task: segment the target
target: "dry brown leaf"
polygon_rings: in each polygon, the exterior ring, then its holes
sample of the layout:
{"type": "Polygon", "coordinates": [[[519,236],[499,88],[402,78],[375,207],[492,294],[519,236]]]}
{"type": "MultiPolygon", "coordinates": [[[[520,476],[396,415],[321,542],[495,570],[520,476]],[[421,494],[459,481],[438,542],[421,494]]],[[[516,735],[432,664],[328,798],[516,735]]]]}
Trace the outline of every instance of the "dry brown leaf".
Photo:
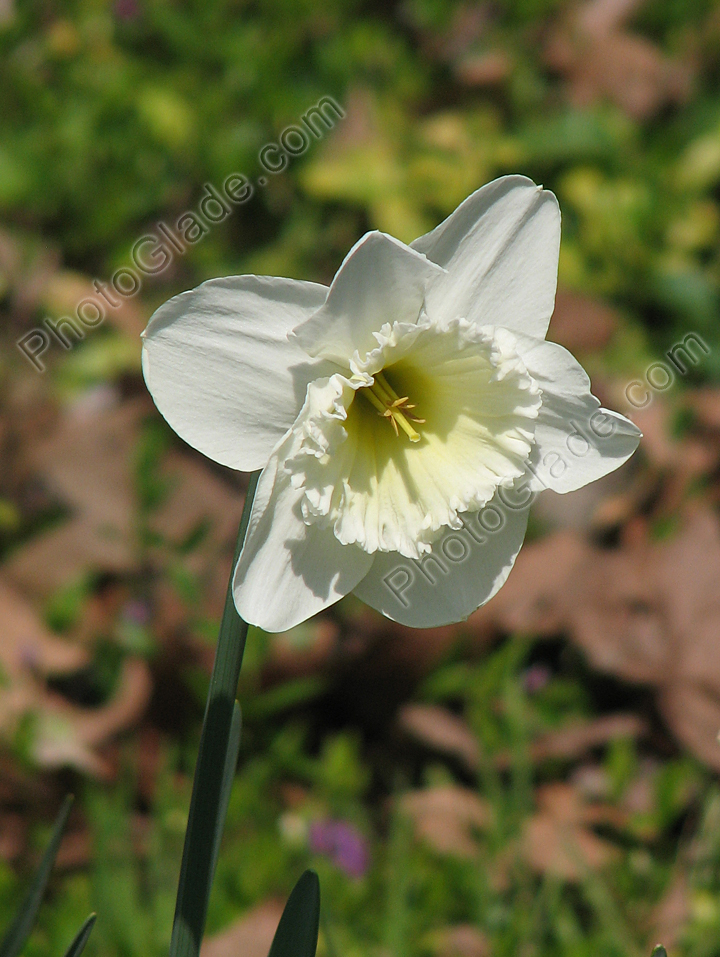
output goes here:
{"type": "Polygon", "coordinates": [[[717,739],[720,728],[720,696],[694,683],[677,682],[671,685],[662,692],[660,702],[663,713],[673,731],[681,742],[709,766],[716,770],[720,770],[720,744],[717,739]]]}
{"type": "Polygon", "coordinates": [[[687,875],[684,869],[679,868],[675,874],[668,888],[653,912],[650,922],[650,936],[653,941],[661,941],[666,950],[675,948],[691,916],[691,901],[687,875]]]}
{"type": "Polygon", "coordinates": [[[540,812],[554,818],[564,824],[577,824],[608,823],[621,828],[626,822],[628,816],[615,805],[595,802],[585,802],[579,789],[568,782],[556,782],[540,787],[536,793],[536,798],[540,812]]]}
{"type": "Polygon", "coordinates": [[[0,664],[5,681],[0,691],[0,732],[11,738],[23,716],[41,711],[45,692],[42,679],[49,674],[73,672],[87,664],[88,656],[84,648],[66,642],[49,632],[30,604],[2,577],[0,584],[0,664]]]}
{"type": "Polygon", "coordinates": [[[555,307],[547,334],[549,339],[562,345],[573,353],[587,353],[601,350],[608,344],[618,325],[619,317],[613,309],[599,301],[572,291],[559,289],[556,296],[555,307]]]}
{"type": "Polygon", "coordinates": [[[720,595],[717,590],[720,579],[720,527],[716,515],[705,509],[698,509],[689,518],[680,532],[657,548],[658,563],[657,584],[659,598],[672,639],[672,668],[666,676],[667,681],[692,680],[713,690],[720,699],[720,595]]]}
{"type": "Polygon", "coordinates": [[[199,550],[216,548],[235,541],[243,503],[243,496],[211,472],[208,466],[197,459],[171,451],[163,460],[163,474],[169,485],[170,492],[160,508],[152,515],[151,526],[154,531],[173,544],[179,544],[188,537],[201,522],[209,523],[208,533],[199,550]]]}
{"type": "Polygon", "coordinates": [[[8,575],[30,592],[45,597],[62,585],[86,572],[95,570],[126,571],[133,567],[136,560],[135,521],[137,506],[132,469],[137,431],[142,417],[149,408],[148,402],[144,399],[107,408],[85,404],[67,412],[48,438],[38,443],[32,451],[33,464],[57,498],[73,511],[71,518],[59,526],[34,538],[16,552],[6,566],[8,575]]]}
{"type": "Polygon", "coordinates": [[[578,19],[584,31],[593,36],[603,35],[620,28],[627,22],[630,17],[642,4],[644,0],[588,0],[578,11],[578,19]]]}
{"type": "Polygon", "coordinates": [[[479,765],[479,750],[476,738],[464,720],[443,707],[417,704],[407,704],[400,709],[398,720],[400,728],[424,744],[442,753],[452,755],[460,759],[469,770],[476,771],[479,765]]]}
{"type": "MultiPolygon", "coordinates": [[[[681,530],[660,544],[650,539],[644,519],[631,520],[623,527],[620,548],[608,549],[593,548],[574,532],[558,533],[524,547],[504,589],[474,617],[491,629],[551,634],[566,631],[583,649],[595,667],[632,682],[653,684],[663,689],[663,712],[679,739],[712,767],[720,767],[715,737],[720,727],[720,716],[716,716],[716,703],[720,703],[720,598],[716,584],[720,577],[720,521],[711,509],[697,504],[683,509],[681,530]],[[677,696],[688,697],[688,709],[674,705],[677,696]]],[[[562,732],[558,738],[535,743],[534,760],[575,748],[584,749],[624,733],[641,734],[641,725],[624,725],[625,717],[617,717],[618,727],[600,722],[585,741],[585,731],[562,732]]],[[[674,452],[657,458],[672,466],[674,452]]]]}
{"type": "Polygon", "coordinates": [[[40,766],[52,768],[72,766],[99,777],[111,777],[112,769],[96,750],[116,735],[135,724],[145,712],[153,688],[148,665],[144,660],[129,658],[124,662],[116,692],[107,705],[97,709],[78,708],[57,695],[46,693],[43,697],[43,705],[38,714],[38,725],[33,750],[34,756],[40,766]]]}
{"type": "Polygon", "coordinates": [[[720,748],[714,740],[720,728],[720,598],[716,590],[720,574],[720,528],[716,514],[699,507],[686,517],[682,530],[666,542],[656,544],[642,539],[621,551],[597,552],[573,577],[573,590],[568,592],[569,618],[574,639],[582,646],[595,666],[632,681],[655,683],[663,688],[662,709],[674,733],[711,767],[720,768],[720,748]]]}
{"type": "Polygon", "coordinates": [[[530,866],[540,873],[549,874],[573,882],[581,880],[587,871],[600,868],[609,862],[616,853],[616,848],[590,830],[586,825],[616,817],[614,810],[608,807],[584,805],[577,790],[568,784],[558,783],[539,788],[537,794],[539,809],[526,823],[520,849],[530,866]]]}
{"type": "Polygon", "coordinates": [[[638,738],[646,732],[645,722],[636,715],[618,713],[599,718],[593,721],[578,724],[550,732],[531,745],[531,760],[537,762],[551,758],[576,758],[582,756],[587,751],[620,738],[638,738]]]}
{"type": "Polygon", "coordinates": [[[615,853],[615,849],[592,832],[582,827],[567,825],[547,814],[537,814],[527,822],[522,843],[523,852],[529,865],[539,873],[549,874],[571,882],[580,881],[588,871],[598,869],[606,865],[615,853]]]}
{"type": "MultiPolygon", "coordinates": [[[[163,545],[153,549],[154,559],[159,566],[168,560],[167,545],[181,545],[196,529],[203,529],[203,536],[190,551],[180,556],[173,554],[170,560],[174,562],[181,561],[184,569],[202,583],[203,613],[209,617],[220,619],[224,607],[228,580],[244,497],[211,471],[207,465],[198,459],[171,451],[164,457],[162,473],[168,483],[169,493],[159,509],[151,517],[150,526],[160,537],[163,545]]],[[[177,626],[181,628],[187,619],[187,609],[181,601],[177,606],[177,626]]],[[[166,590],[163,600],[167,604],[166,611],[171,611],[172,600],[166,590]]],[[[164,617],[165,631],[172,615],[164,617]]]]}
{"type": "Polygon", "coordinates": [[[91,747],[98,747],[117,734],[135,724],[144,713],[149,702],[152,691],[152,680],[147,662],[140,658],[127,658],[123,665],[116,692],[108,704],[98,709],[84,709],[76,714],[78,736],[81,741],[91,747]]]}
{"type": "Polygon", "coordinates": [[[94,522],[81,518],[68,520],[60,527],[39,535],[25,543],[10,559],[4,567],[8,577],[23,590],[34,597],[45,599],[71,582],[79,581],[88,571],[97,569],[118,574],[132,572],[137,566],[136,553],[130,542],[115,535],[112,530],[100,527],[94,522]]]}
{"type": "Polygon", "coordinates": [[[720,430],[720,389],[710,387],[708,388],[694,390],[686,394],[684,398],[686,403],[694,412],[702,425],[714,430],[720,430]]]}
{"type": "Polygon", "coordinates": [[[21,855],[25,847],[27,828],[27,821],[23,815],[8,813],[0,816],[0,859],[7,861],[13,861],[21,855]]]}
{"type": "Polygon", "coordinates": [[[654,485],[648,489],[648,476],[643,474],[640,457],[631,459],[622,469],[616,470],[591,483],[571,492],[560,494],[548,489],[539,495],[533,506],[534,512],[549,530],[571,530],[584,535],[602,530],[616,521],[613,511],[620,518],[633,515],[644,498],[654,490],[654,485]]]}
{"type": "Polygon", "coordinates": [[[4,577],[0,576],[0,665],[5,677],[11,683],[18,680],[24,674],[37,674],[46,675],[76,671],[87,663],[88,655],[84,648],[68,643],[49,631],[31,605],[4,577]]]}
{"type": "Polygon", "coordinates": [[[569,101],[579,106],[586,106],[603,99],[610,99],[636,119],[644,119],[655,114],[665,102],[683,102],[690,93],[693,75],[692,64],[672,61],[665,58],[661,50],[646,38],[626,31],[623,24],[631,5],[620,0],[591,0],[583,6],[572,9],[570,15],[551,35],[545,50],[547,64],[567,77],[569,101]]]}
{"type": "Polygon", "coordinates": [[[654,552],[645,548],[631,550],[595,553],[578,569],[572,580],[572,590],[567,594],[570,624],[573,636],[596,667],[635,682],[662,682],[666,674],[668,643],[667,628],[657,602],[654,552]]]}
{"type": "Polygon", "coordinates": [[[507,582],[492,602],[485,606],[478,614],[492,619],[502,630],[510,632],[517,631],[551,634],[563,628],[567,619],[566,598],[569,581],[575,576],[577,567],[588,553],[588,546],[576,533],[567,531],[549,536],[522,549],[507,582]]]}
{"type": "Polygon", "coordinates": [[[665,472],[677,484],[673,500],[665,505],[665,511],[671,511],[681,503],[686,488],[691,481],[708,473],[716,466],[718,456],[717,449],[691,436],[680,439],[673,437],[672,430],[673,409],[658,396],[654,396],[652,403],[645,408],[634,411],[632,415],[633,420],[643,433],[642,450],[656,468],[665,472]]]}
{"type": "Polygon", "coordinates": [[[440,957],[488,957],[490,950],[490,945],[488,939],[478,928],[470,924],[461,924],[434,931],[428,935],[428,942],[433,952],[440,957]]]}
{"type": "Polygon", "coordinates": [[[466,86],[475,87],[488,87],[501,85],[511,74],[513,67],[512,58],[503,50],[489,50],[480,54],[469,54],[458,61],[454,69],[457,79],[466,86]]]}
{"type": "Polygon", "coordinates": [[[122,403],[110,408],[90,406],[84,403],[68,410],[52,436],[35,449],[34,458],[39,471],[59,498],[80,514],[124,538],[128,537],[137,509],[133,485],[132,464],[139,423],[149,407],[145,400],[122,403]]]}
{"type": "Polygon", "coordinates": [[[474,857],[478,849],[473,833],[477,829],[486,828],[490,819],[490,812],[487,806],[473,790],[453,785],[447,785],[405,793],[400,800],[400,808],[412,820],[416,834],[424,840],[436,851],[460,857],[474,857]]]}
{"type": "Polygon", "coordinates": [[[241,919],[222,932],[206,939],[201,946],[201,957],[267,957],[273,938],[283,911],[283,905],[275,901],[269,901],[253,908],[241,919]]]}
{"type": "Polygon", "coordinates": [[[633,421],[642,432],[643,436],[641,446],[643,453],[653,465],[660,469],[676,468],[678,464],[678,453],[677,442],[671,435],[671,413],[666,403],[659,397],[655,395],[647,407],[633,411],[632,416],[633,421]]]}

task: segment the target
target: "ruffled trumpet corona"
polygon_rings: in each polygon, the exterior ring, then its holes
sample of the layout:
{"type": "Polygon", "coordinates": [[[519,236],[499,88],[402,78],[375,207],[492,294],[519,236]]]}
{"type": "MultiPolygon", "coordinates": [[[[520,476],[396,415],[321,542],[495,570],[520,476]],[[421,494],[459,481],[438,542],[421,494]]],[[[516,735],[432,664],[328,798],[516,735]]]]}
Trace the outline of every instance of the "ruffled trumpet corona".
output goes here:
{"type": "Polygon", "coordinates": [[[544,339],[554,306],[561,218],[555,196],[521,176],[506,176],[477,190],[434,230],[408,246],[378,231],[369,232],[350,250],[330,286],[273,277],[243,276],[212,280],[167,302],[153,315],[143,337],[143,366],[147,385],[161,413],[183,439],[217,462],[238,470],[262,470],[233,584],[236,607],[244,619],[269,631],[287,630],[351,592],[393,619],[422,628],[462,620],[497,591],[509,574],[523,540],[531,497],[544,487],[569,492],[619,467],[636,449],[640,433],[627,418],[599,407],[584,371],[564,348],[544,339]]]}

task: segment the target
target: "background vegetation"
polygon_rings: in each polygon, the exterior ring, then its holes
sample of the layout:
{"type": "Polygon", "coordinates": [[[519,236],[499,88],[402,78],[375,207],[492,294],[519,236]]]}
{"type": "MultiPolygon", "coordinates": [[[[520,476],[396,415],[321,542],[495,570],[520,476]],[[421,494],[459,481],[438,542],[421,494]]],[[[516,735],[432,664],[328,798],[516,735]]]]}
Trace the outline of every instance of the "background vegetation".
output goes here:
{"type": "Polygon", "coordinates": [[[501,0],[485,3],[415,0],[383,4],[348,0],[90,0],[60,3],[0,0],[0,716],[0,922],[7,926],[65,791],[78,797],[29,957],[62,954],[90,909],[100,915],[86,953],[130,957],[167,952],[189,792],[212,656],[245,480],[196,456],[167,430],[146,396],[140,373],[138,334],[155,306],[212,275],[257,272],[328,281],[353,242],[370,227],[410,240],[439,222],[471,191],[499,174],[521,171],[557,192],[563,214],[560,292],[550,335],[582,357],[604,402],[634,417],[645,434],[641,453],[617,475],[573,496],[540,498],[519,565],[497,598],[462,626],[415,633],[383,620],[352,599],[284,636],[251,632],[240,684],[244,742],[209,917],[208,957],[265,954],[288,890],[309,863],[320,873],[324,912],[320,954],[460,957],[646,954],[659,937],[672,952],[704,957],[720,953],[720,654],[718,482],[720,451],[718,296],[720,285],[720,14],[711,0],[501,0]],[[197,206],[204,182],[219,184],[234,171],[256,183],[256,194],[70,350],[51,345],[42,376],[19,354],[14,342],[48,317],[58,319],[124,265],[137,238],[197,206]],[[322,141],[260,186],[259,150],[328,94],[347,114],[322,141]],[[709,347],[641,411],[630,407],[624,390],[692,331],[709,347]]]}

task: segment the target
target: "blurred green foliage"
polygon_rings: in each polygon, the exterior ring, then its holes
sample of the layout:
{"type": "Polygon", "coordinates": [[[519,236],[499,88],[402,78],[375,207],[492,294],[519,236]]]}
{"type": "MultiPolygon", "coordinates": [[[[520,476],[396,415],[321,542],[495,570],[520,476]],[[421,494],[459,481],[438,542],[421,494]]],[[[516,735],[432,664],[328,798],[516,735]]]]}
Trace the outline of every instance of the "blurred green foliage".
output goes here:
{"type": "MultiPolygon", "coordinates": [[[[347,111],[336,130],[277,176],[144,291],[148,307],[211,276],[251,270],[327,281],[352,243],[367,228],[381,228],[407,241],[434,225],[470,192],[498,174],[523,172],[557,192],[564,217],[560,278],[565,287],[604,298],[618,306],[627,324],[607,361],[628,372],[693,329],[716,345],[720,280],[720,22],[712,0],[645,0],[626,27],[655,45],[660,57],[686,62],[692,78],[687,94],[639,117],[601,91],[586,105],[568,94],[568,78],[547,64],[547,43],[576,8],[566,0],[504,0],[477,6],[442,0],[373,3],[362,0],[64,0],[0,0],[0,222],[33,248],[56,250],[67,267],[101,279],[128,262],[131,245],[160,219],[170,222],[196,203],[203,185],[238,171],[258,180],[258,151],[327,94],[347,111]],[[466,65],[492,52],[504,56],[505,73],[485,84],[467,81],[466,65]]],[[[468,719],[484,759],[479,774],[463,781],[490,801],[492,825],[478,836],[479,858],[469,861],[438,853],[412,838],[407,822],[387,795],[407,787],[455,780],[458,768],[450,761],[405,762],[374,754],[350,728],[317,742],[311,707],[321,708],[327,688],[319,678],[300,678],[267,691],[259,679],[268,637],[252,631],[239,691],[244,715],[242,770],[233,793],[208,917],[211,934],[269,895],[286,897],[302,867],[316,867],[337,955],[432,955],[438,953],[437,928],[468,922],[484,929],[494,957],[612,957],[649,952],[642,931],[673,879],[679,832],[687,822],[701,821],[690,871],[692,907],[684,950],[691,957],[720,955],[720,794],[707,773],[689,757],[671,758],[654,775],[651,809],[633,817],[622,836],[622,850],[606,872],[574,883],[535,874],[513,854],[534,804],[529,742],[539,734],[595,712],[586,672],[573,661],[531,696],[521,680],[534,651],[533,641],[517,638],[477,663],[451,657],[427,681],[417,699],[447,705],[468,719]],[[305,791],[305,817],[329,815],[351,822],[368,839],[371,865],[365,877],[355,879],[308,849],[303,818],[287,821],[283,787],[289,780],[305,791]],[[503,771],[493,759],[511,755],[503,771]]],[[[93,834],[92,864],[59,880],[25,954],[52,957],[61,952],[91,908],[100,914],[86,953],[108,957],[149,957],[167,952],[197,734],[208,676],[189,666],[181,677],[198,706],[192,733],[165,748],[153,805],[138,811],[133,743],[120,754],[126,785],[114,792],[86,783],[80,802],[93,834]]],[[[58,385],[70,392],[138,369],[126,340],[106,330],[91,335],[56,372],[58,385]]],[[[156,466],[168,440],[162,425],[144,431],[136,462],[143,548],[157,545],[146,520],[168,493],[156,466]]],[[[95,682],[106,692],[125,653],[152,654],[152,639],[138,626],[115,642],[115,657],[99,652],[95,682]]],[[[619,741],[603,757],[615,801],[639,773],[641,760],[630,742],[619,741]]],[[[59,595],[48,610],[49,622],[60,631],[74,621],[87,590],[85,584],[59,595]]],[[[20,879],[0,861],[0,913],[11,914],[23,891],[20,879]]],[[[171,584],[192,605],[197,585],[179,562],[171,584]]],[[[720,350],[715,348],[693,375],[720,377],[720,350]]],[[[0,501],[0,532],[19,522],[11,502],[0,501]]],[[[192,625],[213,641],[217,624],[198,620],[192,625]]],[[[198,527],[177,553],[194,548],[204,531],[198,527]]],[[[537,774],[551,780],[559,762],[546,762],[537,774]]],[[[321,954],[331,956],[327,931],[321,934],[321,954]]],[[[7,308],[0,274],[0,309],[7,308]]]]}
{"type": "MultiPolygon", "coordinates": [[[[448,0],[406,0],[402,3],[219,0],[172,3],[167,0],[79,0],[52,5],[30,1],[9,6],[0,27],[0,217],[57,245],[68,265],[101,277],[128,260],[130,245],[159,219],[172,220],[196,201],[204,182],[220,183],[231,171],[245,172],[254,182],[259,174],[258,151],[326,94],[335,98],[348,112],[331,142],[314,146],[194,248],[151,293],[156,300],[214,274],[253,270],[328,280],[351,242],[367,227],[380,227],[407,241],[431,226],[481,183],[503,173],[521,171],[557,191],[564,216],[561,282],[613,300],[663,348],[690,328],[712,337],[717,316],[720,158],[720,109],[717,98],[720,27],[710,0],[681,3],[645,0],[626,27],[656,45],[657,68],[646,81],[658,83],[674,62],[684,65],[685,93],[635,116],[601,87],[585,107],[568,90],[573,81],[548,65],[548,43],[576,7],[558,0],[518,0],[477,7],[448,0]],[[467,80],[466,65],[489,53],[503,57],[501,74],[483,83],[467,80]]],[[[715,351],[702,368],[717,375],[720,363],[715,351]]]]}

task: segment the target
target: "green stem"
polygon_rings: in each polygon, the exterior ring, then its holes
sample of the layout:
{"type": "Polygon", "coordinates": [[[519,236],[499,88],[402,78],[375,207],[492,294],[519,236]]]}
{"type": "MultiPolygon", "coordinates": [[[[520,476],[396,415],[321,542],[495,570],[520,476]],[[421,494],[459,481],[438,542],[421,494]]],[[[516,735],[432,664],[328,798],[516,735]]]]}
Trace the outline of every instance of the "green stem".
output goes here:
{"type": "MultiPolygon", "coordinates": [[[[170,948],[170,957],[198,957],[204,930],[218,842],[224,823],[223,781],[228,760],[228,750],[236,739],[231,733],[233,712],[248,626],[238,615],[233,602],[231,573],[208,695],[188,819],[170,948]]],[[[243,544],[260,472],[251,475],[241,519],[233,566],[233,572],[243,544]]]]}

